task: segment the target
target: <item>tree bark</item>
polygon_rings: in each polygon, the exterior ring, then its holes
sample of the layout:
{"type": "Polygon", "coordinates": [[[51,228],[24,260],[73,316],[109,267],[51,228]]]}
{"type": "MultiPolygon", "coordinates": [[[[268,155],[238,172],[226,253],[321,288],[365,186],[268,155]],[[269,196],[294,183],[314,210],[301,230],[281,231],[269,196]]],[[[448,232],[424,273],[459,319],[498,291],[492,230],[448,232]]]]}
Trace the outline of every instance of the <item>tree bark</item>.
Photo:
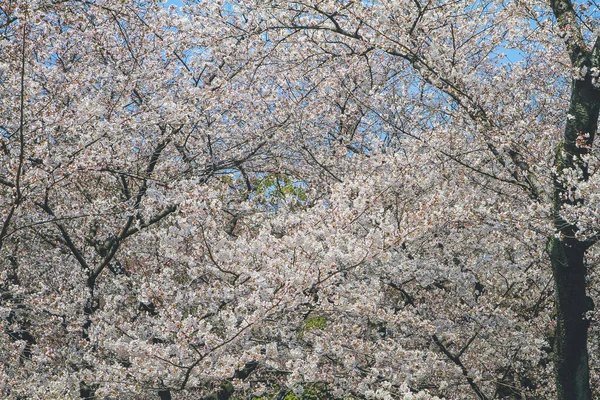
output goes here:
{"type": "MultiPolygon", "coordinates": [[[[589,73],[582,79],[574,79],[573,83],[568,117],[562,142],[557,148],[555,162],[556,174],[554,178],[553,213],[555,236],[549,238],[547,250],[551,263],[555,289],[556,325],[554,347],[554,358],[557,400],[591,400],[591,390],[589,384],[589,373],[587,339],[589,322],[586,318],[586,312],[593,309],[593,304],[590,298],[586,296],[586,277],[585,252],[596,240],[577,239],[578,227],[562,218],[561,210],[565,204],[585,206],[585,199],[573,199],[570,195],[578,182],[567,182],[562,179],[563,172],[568,170],[577,172],[579,183],[589,179],[587,164],[582,156],[590,151],[596,133],[600,104],[599,93],[593,82],[593,78],[589,73]]],[[[581,61],[581,66],[586,66],[588,70],[593,66],[592,61],[589,57],[581,61]]]]}
{"type": "Polygon", "coordinates": [[[551,238],[548,247],[554,278],[555,290],[556,323],[554,359],[556,378],[557,400],[591,400],[591,392],[589,384],[589,374],[587,340],[587,335],[589,323],[584,317],[589,308],[589,302],[585,292],[585,282],[586,268],[584,262],[584,249],[581,244],[574,241],[551,238]]]}

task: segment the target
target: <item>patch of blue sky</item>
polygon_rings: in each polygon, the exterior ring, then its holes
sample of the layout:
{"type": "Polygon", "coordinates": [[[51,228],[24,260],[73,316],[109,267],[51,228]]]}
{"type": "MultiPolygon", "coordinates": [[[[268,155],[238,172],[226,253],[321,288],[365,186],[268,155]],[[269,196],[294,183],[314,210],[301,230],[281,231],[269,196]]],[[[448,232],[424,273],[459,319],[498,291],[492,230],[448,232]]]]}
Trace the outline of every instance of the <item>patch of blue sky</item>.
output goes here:
{"type": "Polygon", "coordinates": [[[165,4],[167,7],[172,5],[179,8],[180,7],[184,5],[182,1],[183,0],[167,0],[165,4]]]}
{"type": "Polygon", "coordinates": [[[526,57],[526,54],[522,51],[518,49],[514,48],[508,48],[501,46],[494,51],[494,53],[498,62],[509,64],[514,64],[522,60],[526,57]]]}

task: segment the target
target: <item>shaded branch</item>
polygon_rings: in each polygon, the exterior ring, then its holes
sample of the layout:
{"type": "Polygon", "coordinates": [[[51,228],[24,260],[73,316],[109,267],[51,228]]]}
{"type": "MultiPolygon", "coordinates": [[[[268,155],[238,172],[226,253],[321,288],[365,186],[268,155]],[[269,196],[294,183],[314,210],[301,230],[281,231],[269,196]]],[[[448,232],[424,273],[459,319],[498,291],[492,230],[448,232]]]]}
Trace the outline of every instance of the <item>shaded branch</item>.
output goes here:
{"type": "Polygon", "coordinates": [[[450,360],[461,369],[462,373],[466,378],[467,382],[476,394],[479,400],[488,400],[488,398],[481,390],[470,375],[468,371],[458,356],[453,355],[439,339],[434,333],[431,337],[440,350],[446,355],[449,360],[450,360]]]}

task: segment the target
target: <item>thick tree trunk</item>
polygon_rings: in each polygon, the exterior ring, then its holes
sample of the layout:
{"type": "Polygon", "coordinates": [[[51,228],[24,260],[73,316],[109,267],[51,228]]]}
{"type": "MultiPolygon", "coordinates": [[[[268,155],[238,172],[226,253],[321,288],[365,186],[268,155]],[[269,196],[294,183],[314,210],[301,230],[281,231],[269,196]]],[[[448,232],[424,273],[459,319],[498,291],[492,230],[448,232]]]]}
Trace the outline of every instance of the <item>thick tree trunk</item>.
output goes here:
{"type": "Polygon", "coordinates": [[[555,286],[556,326],[554,356],[557,396],[558,400],[591,400],[591,391],[589,385],[589,375],[587,341],[587,334],[589,323],[585,318],[585,314],[591,307],[585,292],[585,284],[586,268],[584,262],[584,249],[580,243],[561,240],[557,238],[550,238],[548,252],[551,260],[555,286]]]}
{"type": "MultiPolygon", "coordinates": [[[[586,318],[586,312],[593,309],[593,304],[586,294],[585,278],[587,273],[584,258],[586,249],[593,244],[593,240],[582,241],[577,238],[579,227],[561,218],[561,210],[565,204],[585,206],[586,199],[572,198],[573,189],[580,182],[586,181],[589,177],[587,164],[582,156],[589,152],[592,146],[596,132],[600,105],[600,97],[591,77],[588,73],[583,79],[573,80],[569,112],[562,144],[557,149],[555,162],[556,174],[554,182],[553,215],[556,236],[549,238],[547,251],[551,262],[555,288],[556,325],[554,352],[557,396],[557,400],[592,400],[589,382],[589,372],[587,342],[589,322],[586,318]],[[563,179],[564,172],[575,170],[579,180],[575,182],[563,179]]],[[[591,69],[591,59],[583,59],[582,64],[591,69]]]]}
{"type": "Polygon", "coordinates": [[[581,75],[573,78],[571,89],[571,96],[563,139],[556,152],[552,213],[556,236],[549,238],[547,250],[551,261],[555,287],[556,329],[554,352],[557,396],[558,400],[591,400],[587,343],[587,333],[589,325],[585,313],[593,308],[593,303],[586,295],[585,277],[587,273],[584,258],[586,249],[598,240],[600,232],[592,232],[591,238],[578,238],[579,229],[576,222],[569,223],[560,216],[565,204],[586,207],[586,199],[571,197],[578,184],[589,179],[588,166],[584,156],[591,150],[595,138],[600,110],[600,88],[596,71],[600,70],[600,38],[596,37],[593,43],[586,43],[586,38],[582,31],[581,19],[571,0],[550,0],[549,4],[552,10],[558,26],[565,35],[565,49],[571,61],[571,67],[581,75]],[[571,174],[563,173],[576,171],[577,181],[562,178],[571,174]]]}

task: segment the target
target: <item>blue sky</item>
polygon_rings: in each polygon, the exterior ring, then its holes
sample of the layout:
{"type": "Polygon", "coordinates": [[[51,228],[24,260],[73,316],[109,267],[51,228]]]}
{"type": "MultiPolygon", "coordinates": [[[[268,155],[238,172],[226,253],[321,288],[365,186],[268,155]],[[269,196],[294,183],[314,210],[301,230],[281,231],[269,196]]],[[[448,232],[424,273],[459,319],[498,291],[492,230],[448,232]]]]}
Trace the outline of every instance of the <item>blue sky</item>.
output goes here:
{"type": "Polygon", "coordinates": [[[167,0],[166,4],[167,6],[172,5],[180,6],[183,5],[181,0],[167,0]]]}

